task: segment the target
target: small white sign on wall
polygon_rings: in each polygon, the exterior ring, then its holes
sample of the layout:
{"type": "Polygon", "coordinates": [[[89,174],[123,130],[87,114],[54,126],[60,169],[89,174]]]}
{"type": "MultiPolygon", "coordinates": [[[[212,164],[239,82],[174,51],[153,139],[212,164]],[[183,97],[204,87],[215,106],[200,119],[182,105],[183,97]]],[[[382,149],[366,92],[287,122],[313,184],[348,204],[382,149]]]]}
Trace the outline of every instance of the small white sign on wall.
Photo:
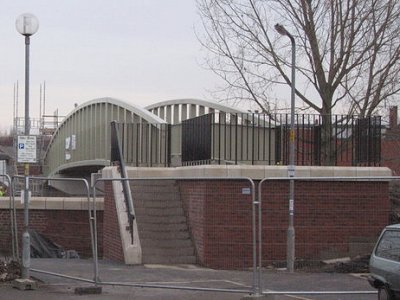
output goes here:
{"type": "Polygon", "coordinates": [[[72,135],[71,136],[71,150],[76,150],[76,135],[74,134],[72,135]]]}
{"type": "Polygon", "coordinates": [[[65,140],[65,149],[68,150],[70,149],[71,139],[70,137],[66,137],[65,140]]]}
{"type": "MultiPolygon", "coordinates": [[[[21,195],[20,193],[21,199],[21,204],[24,204],[24,198],[25,190],[21,190],[21,195]]],[[[31,191],[29,191],[28,194],[28,203],[32,202],[31,201],[31,191]]]]}
{"type": "Polygon", "coordinates": [[[242,188],[242,194],[245,195],[250,195],[251,193],[251,189],[247,187],[246,188],[242,188]]]}

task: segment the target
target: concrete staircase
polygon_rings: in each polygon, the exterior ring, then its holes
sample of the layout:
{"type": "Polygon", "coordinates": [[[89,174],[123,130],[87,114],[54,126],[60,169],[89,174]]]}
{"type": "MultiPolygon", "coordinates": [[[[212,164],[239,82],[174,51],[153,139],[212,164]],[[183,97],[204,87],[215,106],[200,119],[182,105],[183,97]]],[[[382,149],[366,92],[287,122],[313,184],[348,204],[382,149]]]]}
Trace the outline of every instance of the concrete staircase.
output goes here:
{"type": "Polygon", "coordinates": [[[194,248],[190,236],[186,218],[183,210],[178,187],[174,180],[144,180],[131,182],[131,189],[142,250],[142,263],[147,264],[195,264],[196,260],[194,248]]]}

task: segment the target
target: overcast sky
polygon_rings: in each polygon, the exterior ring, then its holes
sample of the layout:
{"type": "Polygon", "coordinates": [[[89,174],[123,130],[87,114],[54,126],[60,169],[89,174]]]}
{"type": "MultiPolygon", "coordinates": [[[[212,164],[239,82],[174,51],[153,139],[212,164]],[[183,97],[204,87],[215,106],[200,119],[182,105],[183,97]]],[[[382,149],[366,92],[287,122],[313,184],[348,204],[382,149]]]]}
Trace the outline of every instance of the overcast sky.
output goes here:
{"type": "Polygon", "coordinates": [[[19,116],[24,117],[24,37],[15,30],[15,20],[22,13],[32,13],[39,19],[40,25],[38,32],[31,37],[31,91],[30,95],[31,117],[38,118],[40,102],[40,84],[46,81],[46,114],[52,114],[58,108],[60,115],[65,115],[73,109],[75,103],[81,104],[95,98],[109,96],[142,106],[165,100],[181,98],[208,98],[207,91],[215,86],[216,77],[209,71],[205,70],[200,66],[203,54],[194,32],[194,26],[198,27],[199,20],[194,0],[70,0],[66,1],[44,0],[2,0],[0,14],[0,95],[1,99],[0,120],[0,128],[11,127],[13,114],[14,84],[19,80],[19,116]]]}

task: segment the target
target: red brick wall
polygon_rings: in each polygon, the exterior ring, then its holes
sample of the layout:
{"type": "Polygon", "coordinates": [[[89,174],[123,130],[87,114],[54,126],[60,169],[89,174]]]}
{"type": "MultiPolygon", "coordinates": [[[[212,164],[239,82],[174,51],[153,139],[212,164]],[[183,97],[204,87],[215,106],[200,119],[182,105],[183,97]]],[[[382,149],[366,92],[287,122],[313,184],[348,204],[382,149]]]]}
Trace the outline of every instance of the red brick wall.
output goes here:
{"type": "MultiPolygon", "coordinates": [[[[88,211],[72,210],[32,210],[29,211],[29,228],[34,229],[62,247],[66,250],[75,250],[83,257],[92,257],[88,211]]],[[[6,209],[0,209],[0,252],[11,254],[11,239],[10,212],[6,209]]],[[[103,218],[103,212],[98,210],[97,215],[98,239],[98,248],[99,256],[102,256],[103,218]]],[[[21,233],[23,230],[23,221],[24,219],[23,210],[17,210],[17,222],[19,237],[19,241],[21,241],[21,233]]],[[[18,243],[21,247],[21,242],[18,243]]]]}
{"type": "Polygon", "coordinates": [[[104,213],[104,226],[103,230],[104,236],[104,245],[103,243],[104,251],[104,258],[123,262],[124,258],[119,227],[117,214],[114,197],[112,186],[112,182],[105,182],[104,213]]]}
{"type": "MultiPolygon", "coordinates": [[[[294,224],[296,232],[296,259],[315,260],[332,257],[349,256],[351,244],[358,243],[360,248],[369,241],[374,241],[384,226],[388,224],[390,207],[388,186],[387,182],[337,182],[297,181],[295,185],[295,211],[294,224]]],[[[265,182],[262,189],[263,197],[263,260],[267,263],[275,261],[284,261],[286,253],[286,232],[288,224],[288,194],[289,186],[288,182],[274,182],[265,182]]]]}
{"type": "Polygon", "coordinates": [[[382,139],[381,158],[381,165],[390,168],[393,172],[393,176],[400,176],[400,151],[399,153],[400,145],[400,129],[395,128],[393,129],[388,129],[384,135],[382,139]]]}
{"type": "MultiPolygon", "coordinates": [[[[389,209],[388,184],[383,182],[296,182],[295,187],[295,208],[296,254],[298,260],[317,260],[326,257],[348,255],[350,246],[354,241],[367,241],[375,239],[383,227],[388,224],[389,209]]],[[[251,197],[242,193],[242,188],[248,186],[247,182],[227,181],[202,181],[198,182],[188,181],[180,181],[181,193],[200,263],[206,267],[232,269],[251,267],[252,263],[252,214],[251,197]]],[[[285,260],[286,252],[286,233],[288,221],[288,182],[274,182],[272,184],[268,182],[263,185],[262,195],[263,209],[263,260],[265,265],[285,260]]]]}
{"type": "Polygon", "coordinates": [[[206,218],[204,217],[205,211],[205,203],[203,194],[196,193],[198,187],[204,191],[206,187],[204,182],[197,182],[196,189],[189,185],[181,185],[180,190],[183,202],[183,206],[188,222],[192,237],[195,238],[194,242],[195,249],[198,259],[200,259],[200,264],[205,265],[204,259],[205,255],[204,254],[205,244],[206,240],[205,235],[205,225],[206,218]]]}
{"type": "Polygon", "coordinates": [[[245,181],[180,181],[181,196],[188,219],[189,225],[197,252],[199,264],[212,268],[239,269],[245,268],[252,265],[252,214],[251,195],[242,195],[242,188],[249,188],[249,183],[245,181]]]}

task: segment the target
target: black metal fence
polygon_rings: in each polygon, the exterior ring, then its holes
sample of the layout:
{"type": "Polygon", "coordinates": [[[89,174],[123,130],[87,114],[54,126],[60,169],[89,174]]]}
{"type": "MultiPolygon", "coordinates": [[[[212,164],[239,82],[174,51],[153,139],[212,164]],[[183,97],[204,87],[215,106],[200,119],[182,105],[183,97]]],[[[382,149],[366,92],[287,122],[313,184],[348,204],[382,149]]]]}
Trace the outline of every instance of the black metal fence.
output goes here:
{"type": "MultiPolygon", "coordinates": [[[[171,165],[171,156],[174,156],[174,165],[213,164],[232,164],[287,165],[289,160],[290,130],[290,115],[286,114],[267,115],[263,114],[242,114],[212,113],[183,121],[181,125],[137,123],[118,123],[119,138],[125,163],[132,166],[166,167],[171,165]],[[172,145],[175,153],[171,155],[172,145]],[[177,163],[176,156],[180,157],[177,163]]],[[[382,129],[380,117],[360,118],[353,116],[335,115],[331,116],[309,115],[295,115],[295,151],[296,165],[365,166],[375,166],[380,165],[381,155],[381,133],[382,129]]]]}
{"type": "Polygon", "coordinates": [[[183,122],[182,127],[182,162],[206,161],[211,159],[212,147],[213,114],[208,114],[203,116],[191,119],[183,122]]]}
{"type": "MultiPolygon", "coordinates": [[[[286,114],[267,115],[263,114],[240,114],[212,113],[182,122],[182,163],[185,165],[202,163],[237,164],[241,163],[274,165],[278,164],[287,165],[289,158],[289,151],[290,115],[286,114]]],[[[335,115],[331,116],[309,115],[295,115],[295,133],[296,165],[340,165],[344,166],[357,165],[375,166],[380,164],[381,146],[381,117],[360,118],[352,116],[335,115]]]]}

